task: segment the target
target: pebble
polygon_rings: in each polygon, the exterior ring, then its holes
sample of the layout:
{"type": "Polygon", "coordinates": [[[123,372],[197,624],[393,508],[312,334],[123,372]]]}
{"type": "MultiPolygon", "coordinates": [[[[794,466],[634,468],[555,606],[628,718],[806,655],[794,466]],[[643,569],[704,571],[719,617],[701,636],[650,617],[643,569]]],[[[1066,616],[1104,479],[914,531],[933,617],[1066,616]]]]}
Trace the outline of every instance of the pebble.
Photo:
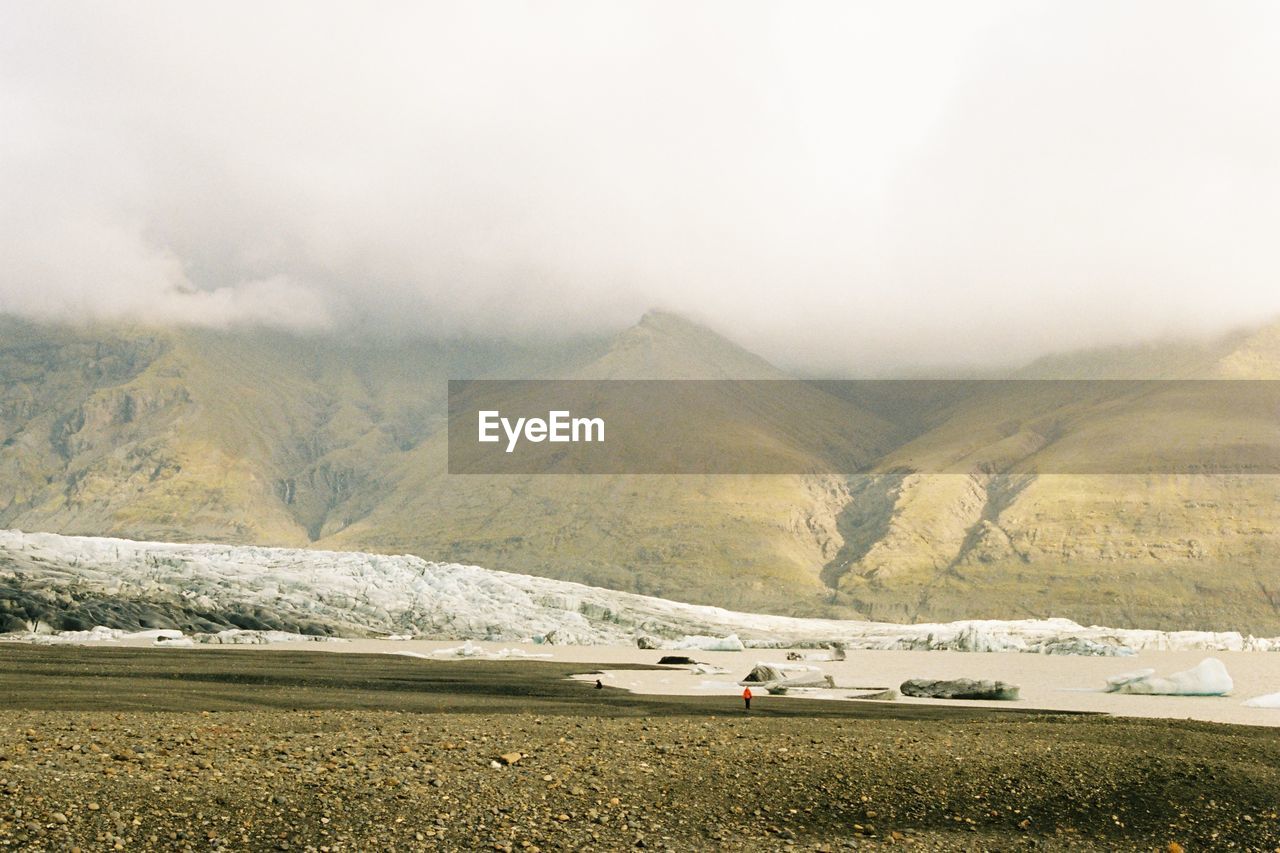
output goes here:
{"type": "Polygon", "coordinates": [[[1165,721],[1020,717],[1006,721],[791,718],[605,717],[333,711],[224,711],[214,715],[161,712],[0,712],[0,849],[115,850],[225,849],[344,850],[488,849],[532,853],[550,849],[829,850],[885,845],[923,850],[1011,849],[1035,844],[1053,849],[1274,849],[1280,841],[1280,743],[1266,731],[1175,725],[1165,721]],[[122,762],[113,778],[95,772],[102,759],[90,747],[29,751],[33,718],[42,744],[97,744],[103,755],[146,755],[145,760],[122,762]],[[497,737],[520,748],[496,753],[497,737]],[[493,773],[492,766],[534,771],[493,773]]]}

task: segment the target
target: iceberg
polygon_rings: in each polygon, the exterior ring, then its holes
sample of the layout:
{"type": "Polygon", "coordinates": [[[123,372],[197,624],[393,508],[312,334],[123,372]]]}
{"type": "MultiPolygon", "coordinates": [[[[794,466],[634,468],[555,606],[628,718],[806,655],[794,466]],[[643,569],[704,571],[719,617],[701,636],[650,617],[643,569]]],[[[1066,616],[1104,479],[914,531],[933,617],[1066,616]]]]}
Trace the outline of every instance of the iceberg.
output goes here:
{"type": "Polygon", "coordinates": [[[820,668],[808,665],[789,662],[784,663],[764,662],[757,662],[749,674],[738,683],[743,684],[763,683],[788,679],[809,677],[817,681],[822,680],[820,668]]]}
{"type": "Polygon", "coordinates": [[[211,645],[263,645],[277,643],[302,641],[313,642],[345,642],[343,638],[301,634],[293,632],[270,630],[229,629],[214,633],[197,633],[189,638],[195,643],[211,645]]]}
{"type": "Polygon", "coordinates": [[[745,646],[735,633],[724,637],[704,636],[687,636],[669,647],[675,649],[692,649],[706,651],[726,651],[733,652],[745,650],[745,646]]]}
{"type": "Polygon", "coordinates": [[[1276,709],[1280,709],[1280,693],[1271,693],[1249,699],[1242,703],[1243,706],[1255,708],[1276,709]]]}
{"type": "Polygon", "coordinates": [[[1107,680],[1106,692],[1152,695],[1223,696],[1233,689],[1233,682],[1224,664],[1218,658],[1207,658],[1193,668],[1164,677],[1155,675],[1155,670],[1149,669],[1113,676],[1107,680]]]}
{"type": "Polygon", "coordinates": [[[900,685],[899,690],[903,696],[922,698],[1013,701],[1019,698],[1019,686],[1000,681],[960,678],[947,680],[939,679],[909,679],[900,685]]]}
{"type": "Polygon", "coordinates": [[[181,631],[164,629],[131,631],[103,626],[97,626],[92,629],[56,632],[45,630],[36,630],[23,635],[30,643],[40,645],[65,645],[98,642],[114,642],[148,640],[161,644],[166,641],[172,642],[185,639],[181,631]]]}
{"type": "MultiPolygon", "coordinates": [[[[554,656],[549,653],[535,653],[516,648],[506,648],[490,651],[468,640],[460,646],[436,650],[431,654],[436,657],[465,659],[470,658],[497,660],[501,660],[513,658],[538,659],[548,659],[554,656]]],[[[418,657],[427,656],[414,653],[406,653],[418,657]]]]}
{"type": "Polygon", "coordinates": [[[741,685],[761,685],[770,693],[783,693],[792,688],[831,688],[835,686],[831,676],[823,674],[819,668],[811,666],[792,663],[780,663],[758,662],[747,676],[740,681],[741,685]]]}
{"type": "Polygon", "coordinates": [[[694,663],[691,670],[695,674],[709,675],[724,674],[728,672],[726,668],[706,663],[694,663]]]}

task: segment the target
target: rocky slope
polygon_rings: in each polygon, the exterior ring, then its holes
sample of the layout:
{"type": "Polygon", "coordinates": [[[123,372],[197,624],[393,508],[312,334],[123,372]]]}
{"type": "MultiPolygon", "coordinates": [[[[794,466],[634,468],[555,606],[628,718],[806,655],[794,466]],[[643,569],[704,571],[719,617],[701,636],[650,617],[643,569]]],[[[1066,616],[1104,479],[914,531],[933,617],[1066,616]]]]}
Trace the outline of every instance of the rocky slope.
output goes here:
{"type": "MultiPolygon", "coordinates": [[[[1267,459],[1277,446],[1273,395],[1232,389],[1210,413],[1203,387],[1164,385],[1115,404],[1097,405],[1087,400],[1047,409],[1036,395],[969,396],[946,408],[936,425],[889,452],[869,477],[856,478],[853,497],[838,520],[844,546],[823,574],[855,610],[880,619],[897,620],[1030,616],[1059,612],[1096,624],[1234,628],[1268,632],[1280,624],[1280,478],[1271,474],[1167,474],[1156,468],[1141,474],[1153,446],[1175,446],[1183,435],[1192,442],[1210,417],[1214,428],[1267,459]],[[1096,474],[1074,471],[1084,459],[1100,468],[1096,474]],[[928,472],[969,468],[964,474],[928,472]]],[[[1275,379],[1280,376],[1280,325],[1203,344],[1173,344],[1061,356],[1029,366],[1019,378],[1275,379]]]]}

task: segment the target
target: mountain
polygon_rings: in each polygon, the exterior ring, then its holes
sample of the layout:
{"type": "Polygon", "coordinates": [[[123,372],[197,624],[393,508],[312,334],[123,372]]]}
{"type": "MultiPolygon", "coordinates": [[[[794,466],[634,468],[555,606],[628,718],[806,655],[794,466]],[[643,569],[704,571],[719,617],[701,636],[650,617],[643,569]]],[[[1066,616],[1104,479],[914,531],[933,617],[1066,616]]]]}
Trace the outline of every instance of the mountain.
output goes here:
{"type": "MultiPolygon", "coordinates": [[[[446,436],[437,433],[409,452],[389,497],[361,518],[317,543],[326,547],[412,553],[653,595],[743,609],[812,614],[850,613],[832,606],[818,570],[836,548],[834,519],[844,500],[845,481],[838,477],[641,475],[446,477],[446,436]]],[[[652,313],[616,337],[603,353],[561,374],[576,379],[780,379],[786,375],[706,329],[668,314],[652,313]]],[[[805,383],[768,383],[766,387],[745,386],[757,413],[798,408],[819,415],[813,420],[837,444],[847,440],[850,429],[871,443],[868,461],[896,443],[890,424],[848,402],[816,392],[805,383]]],[[[738,422],[736,433],[746,448],[752,442],[786,446],[793,437],[759,429],[758,421],[738,422]]]]}
{"type": "Polygon", "coordinates": [[[787,379],[788,375],[767,362],[710,330],[668,312],[650,311],[634,326],[621,332],[597,357],[568,372],[565,378],[580,379],[787,379]]]}
{"type": "MultiPolygon", "coordinates": [[[[835,478],[620,476],[583,477],[449,477],[446,473],[445,397],[448,377],[781,378],[783,373],[710,331],[669,314],[653,313],[615,337],[533,346],[505,342],[402,340],[360,345],[337,337],[284,335],[262,331],[48,327],[7,320],[0,338],[0,484],[0,526],[78,534],[374,550],[465,562],[743,608],[825,613],[827,592],[816,569],[834,552],[834,516],[843,501],[843,484],[835,478]]],[[[892,445],[885,423],[834,397],[817,406],[803,383],[777,383],[778,398],[758,401],[762,409],[802,405],[834,428],[853,423],[875,439],[877,454],[892,445]]],[[[744,428],[752,440],[789,441],[744,428]]]]}
{"type": "MultiPolygon", "coordinates": [[[[1049,385],[1028,384],[1024,393],[968,394],[930,416],[936,425],[891,451],[856,485],[839,525],[845,545],[824,576],[852,608],[884,620],[946,619],[1000,613],[1008,617],[1058,614],[1097,624],[1198,627],[1231,625],[1242,630],[1271,630],[1280,624],[1280,475],[1163,474],[1151,448],[1191,445],[1207,424],[1270,463],[1259,467],[1271,472],[1280,436],[1276,428],[1276,392],[1268,386],[1256,393],[1239,385],[1161,384],[1128,396],[1060,400],[1049,385]],[[1078,473],[1082,461],[1102,466],[1099,473],[1078,473]],[[968,473],[940,474],[927,472],[967,468],[968,473]],[[1219,388],[1221,404],[1206,413],[1219,388]]],[[[1200,343],[1169,343],[1071,354],[1044,359],[1014,374],[1021,379],[1280,379],[1280,328],[1279,324],[1200,343]]]]}
{"type": "Polygon", "coordinates": [[[442,425],[447,376],[543,362],[548,353],[509,345],[489,347],[473,342],[404,341],[388,346],[365,346],[332,339],[278,335],[262,332],[46,327],[8,321],[0,333],[0,478],[5,485],[0,523],[41,529],[284,544],[312,541],[366,511],[381,498],[398,457],[418,446],[442,425]]]}
{"type": "MultiPolygon", "coordinates": [[[[1062,473],[1078,458],[1139,459],[1153,440],[1195,423],[1197,403],[1175,389],[1107,404],[957,389],[914,408],[885,395],[829,393],[807,382],[742,386],[759,418],[734,424],[733,441],[795,456],[797,470],[829,471],[809,448],[857,444],[861,475],[705,476],[451,476],[446,473],[447,378],[780,379],[786,374],[705,327],[656,311],[620,333],[546,343],[469,339],[358,340],[340,335],[101,326],[51,326],[0,318],[0,527],[169,541],[203,541],[407,554],[736,609],[890,621],[1057,616],[1124,627],[1231,629],[1280,635],[1280,484],[1277,477],[1062,473]],[[814,413],[803,441],[780,427],[769,412],[814,413]]],[[[1018,378],[1266,378],[1280,373],[1280,325],[1200,343],[1173,343],[1063,355],[1026,366],[1018,378]]],[[[1264,448],[1277,443],[1270,422],[1245,405],[1229,425],[1264,448]]]]}

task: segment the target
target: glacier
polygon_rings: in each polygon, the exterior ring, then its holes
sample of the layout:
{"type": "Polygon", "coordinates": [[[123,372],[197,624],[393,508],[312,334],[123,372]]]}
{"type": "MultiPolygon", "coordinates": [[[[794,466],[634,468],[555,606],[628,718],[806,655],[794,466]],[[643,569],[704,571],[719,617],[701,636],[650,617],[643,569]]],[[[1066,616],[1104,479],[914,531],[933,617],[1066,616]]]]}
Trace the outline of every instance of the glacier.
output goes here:
{"type": "Polygon", "coordinates": [[[598,645],[643,644],[672,649],[817,648],[838,643],[848,649],[937,650],[1126,656],[1143,650],[1280,651],[1280,638],[1258,638],[1234,632],[1164,631],[1082,626],[1068,619],[968,620],[949,623],[904,624],[800,618],[743,613],[472,566],[427,561],[413,556],[216,544],[179,544],[0,530],[0,617],[10,632],[3,639],[34,641],[110,639],[125,632],[168,632],[160,645],[190,637],[199,642],[266,642],[283,637],[379,637],[598,645]],[[77,630],[61,630],[72,612],[77,630]]]}

